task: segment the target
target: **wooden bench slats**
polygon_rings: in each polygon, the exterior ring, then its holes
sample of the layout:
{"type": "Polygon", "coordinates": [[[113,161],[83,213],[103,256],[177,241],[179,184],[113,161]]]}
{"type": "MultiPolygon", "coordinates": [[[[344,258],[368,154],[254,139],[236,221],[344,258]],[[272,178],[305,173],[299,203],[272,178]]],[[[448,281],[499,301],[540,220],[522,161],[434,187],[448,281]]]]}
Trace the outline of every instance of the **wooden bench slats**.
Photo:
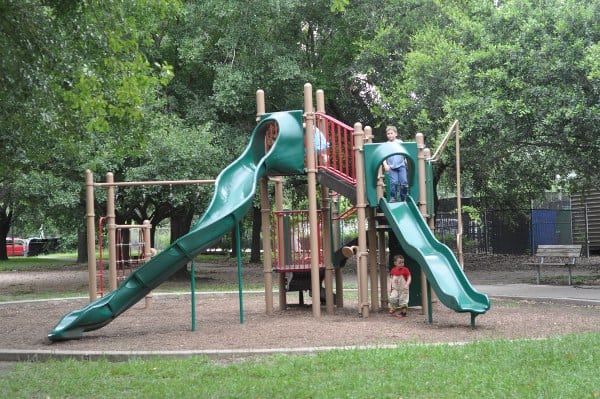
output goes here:
{"type": "Polygon", "coordinates": [[[569,274],[568,277],[568,284],[571,285],[572,279],[572,267],[581,254],[581,245],[538,245],[535,255],[540,260],[536,263],[530,262],[523,264],[528,265],[533,265],[537,266],[537,284],[540,284],[541,266],[567,266],[569,274]],[[546,262],[547,258],[550,258],[550,261],[546,262]]]}
{"type": "Polygon", "coordinates": [[[579,257],[581,252],[581,245],[539,245],[535,255],[541,257],[552,257],[550,256],[559,257],[579,257]]]}

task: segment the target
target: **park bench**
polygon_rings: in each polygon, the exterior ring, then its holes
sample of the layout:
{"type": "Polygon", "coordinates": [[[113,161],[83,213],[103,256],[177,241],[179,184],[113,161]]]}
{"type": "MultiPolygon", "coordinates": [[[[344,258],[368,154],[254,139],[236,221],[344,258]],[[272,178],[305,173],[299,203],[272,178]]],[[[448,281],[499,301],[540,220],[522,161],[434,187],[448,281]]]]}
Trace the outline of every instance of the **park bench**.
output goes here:
{"type": "Polygon", "coordinates": [[[538,262],[532,263],[524,263],[527,265],[533,265],[537,266],[537,284],[540,284],[541,266],[568,266],[568,285],[572,285],[572,268],[576,261],[576,259],[580,257],[581,253],[581,245],[539,245],[534,256],[538,257],[538,262]]]}

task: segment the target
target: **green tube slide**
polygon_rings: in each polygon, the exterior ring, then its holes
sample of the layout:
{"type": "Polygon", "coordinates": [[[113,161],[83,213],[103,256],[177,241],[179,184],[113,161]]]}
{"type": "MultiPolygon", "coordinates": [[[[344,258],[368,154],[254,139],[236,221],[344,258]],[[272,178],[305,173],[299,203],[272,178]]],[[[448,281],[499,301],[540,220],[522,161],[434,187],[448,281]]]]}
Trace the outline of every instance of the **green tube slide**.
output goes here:
{"type": "Polygon", "coordinates": [[[280,175],[298,174],[303,173],[304,163],[304,132],[302,124],[302,110],[264,114],[252,133],[250,143],[242,155],[219,174],[215,183],[215,189],[212,200],[201,218],[191,230],[130,275],[116,290],[78,310],[66,314],[48,335],[50,341],[61,341],[81,338],[84,332],[98,329],[106,325],[147,295],[151,291],[176,273],[206,247],[223,235],[231,232],[236,225],[250,209],[259,179],[268,173],[280,175]],[[267,148],[266,139],[274,124],[277,125],[277,136],[272,146],[267,148]]]}
{"type": "Polygon", "coordinates": [[[484,313],[490,308],[490,302],[487,296],[475,290],[469,282],[452,251],[448,247],[437,240],[425,222],[412,198],[408,197],[405,202],[388,203],[384,198],[379,204],[388,222],[406,254],[416,261],[423,271],[439,299],[445,306],[458,312],[470,312],[473,320],[476,315],[484,313]]]}

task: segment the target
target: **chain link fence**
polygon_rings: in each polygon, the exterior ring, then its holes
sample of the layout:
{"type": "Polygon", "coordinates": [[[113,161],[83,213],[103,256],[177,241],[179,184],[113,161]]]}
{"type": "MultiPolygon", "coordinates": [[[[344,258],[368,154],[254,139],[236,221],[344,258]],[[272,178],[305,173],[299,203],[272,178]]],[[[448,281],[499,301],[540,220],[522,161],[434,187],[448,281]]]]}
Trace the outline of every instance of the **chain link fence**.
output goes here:
{"type": "MultiPolygon", "coordinates": [[[[578,224],[574,224],[573,211],[569,209],[485,209],[479,216],[478,220],[473,220],[468,213],[463,212],[462,216],[463,228],[463,252],[491,254],[511,254],[524,255],[534,253],[538,245],[579,244],[585,244],[585,236],[578,224]]],[[[458,231],[458,220],[456,212],[441,212],[436,215],[435,232],[437,238],[452,249],[456,249],[456,235],[458,231]]]]}

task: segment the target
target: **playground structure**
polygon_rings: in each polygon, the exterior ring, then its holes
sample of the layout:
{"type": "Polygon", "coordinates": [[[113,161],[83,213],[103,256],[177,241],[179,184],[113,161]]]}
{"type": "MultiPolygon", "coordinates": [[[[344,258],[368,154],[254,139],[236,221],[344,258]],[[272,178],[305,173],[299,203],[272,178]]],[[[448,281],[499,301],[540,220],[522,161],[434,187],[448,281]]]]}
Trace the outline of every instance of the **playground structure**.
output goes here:
{"type": "Polygon", "coordinates": [[[104,247],[103,233],[106,229],[108,256],[108,275],[109,291],[117,290],[118,282],[123,280],[136,269],[146,263],[154,255],[154,251],[151,247],[151,230],[152,226],[148,220],[144,220],[142,224],[116,224],[115,189],[119,187],[152,186],[194,185],[213,184],[214,180],[145,181],[139,182],[115,182],[113,173],[107,173],[105,182],[94,182],[94,177],[91,171],[87,169],[85,178],[86,184],[86,215],[88,266],[88,289],[90,301],[96,300],[98,296],[104,296],[106,277],[105,279],[103,251],[104,247]],[[98,246],[99,259],[96,258],[95,198],[95,188],[106,188],[106,214],[98,219],[98,246]],[[138,234],[138,240],[131,240],[131,234],[138,234]]]}
{"type": "MultiPolygon", "coordinates": [[[[335,306],[343,306],[343,285],[339,268],[344,257],[355,255],[357,259],[358,311],[362,317],[369,317],[369,312],[387,306],[387,280],[386,247],[404,254],[413,275],[411,297],[416,298],[431,321],[431,287],[443,304],[458,312],[470,313],[472,327],[476,316],[486,312],[490,305],[488,297],[474,290],[463,273],[461,265],[450,249],[436,240],[426,220],[432,217],[430,152],[425,148],[423,135],[418,133],[414,143],[371,143],[371,129],[357,122],[352,128],[325,114],[323,91],[317,91],[317,106],[314,112],[311,84],[304,86],[304,110],[265,113],[263,91],[257,91],[257,123],[246,150],[217,176],[213,197],[203,216],[189,232],[134,271],[115,289],[81,309],[65,315],[48,335],[51,342],[79,338],[85,332],[101,328],[139,301],[189,262],[215,239],[236,229],[239,233],[238,224],[251,207],[256,188],[260,186],[262,219],[263,255],[266,313],[271,314],[273,310],[273,271],[278,272],[280,307],[286,307],[286,290],[294,290],[293,281],[285,281],[288,274],[304,275],[306,284],[298,288],[299,293],[306,288],[311,292],[313,317],[321,317],[321,288],[327,313],[333,313],[335,306]],[[408,161],[409,194],[405,202],[389,202],[385,196],[385,183],[381,165],[386,158],[401,153],[408,161]],[[353,245],[343,246],[332,227],[341,216],[330,213],[335,196],[330,196],[330,190],[351,200],[356,213],[358,237],[353,245]],[[283,209],[282,176],[305,174],[308,188],[308,211],[288,211],[283,209]],[[269,198],[269,180],[275,183],[275,235],[271,237],[271,202],[269,198]],[[319,186],[321,206],[317,203],[319,186]],[[388,246],[385,239],[386,232],[389,236],[388,246]],[[416,289],[420,295],[412,295],[416,289]],[[334,272],[336,293],[333,284],[334,272]]],[[[93,212],[88,205],[88,228],[93,225],[93,212]]]]}

